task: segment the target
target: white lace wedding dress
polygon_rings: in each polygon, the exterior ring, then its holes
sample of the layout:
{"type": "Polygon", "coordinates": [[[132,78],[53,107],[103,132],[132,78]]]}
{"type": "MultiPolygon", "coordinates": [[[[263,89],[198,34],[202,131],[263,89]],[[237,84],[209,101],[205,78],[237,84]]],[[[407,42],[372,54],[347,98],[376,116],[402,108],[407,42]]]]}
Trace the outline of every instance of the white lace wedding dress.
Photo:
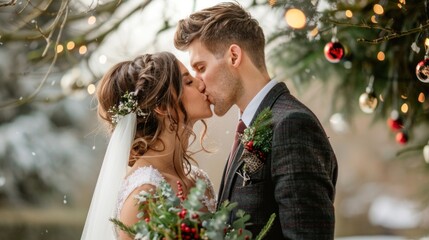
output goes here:
{"type": "MultiPolygon", "coordinates": [[[[137,169],[132,173],[128,176],[127,176],[122,185],[119,192],[119,197],[116,210],[115,216],[118,216],[122,208],[125,201],[130,195],[135,189],[145,184],[149,184],[158,187],[161,182],[164,178],[159,171],[151,166],[146,167],[141,167],[137,169]]],[[[190,174],[190,177],[195,180],[200,179],[204,181],[207,187],[208,192],[203,200],[203,203],[211,213],[216,210],[217,198],[213,186],[206,173],[201,169],[195,166],[192,166],[190,174]]]]}

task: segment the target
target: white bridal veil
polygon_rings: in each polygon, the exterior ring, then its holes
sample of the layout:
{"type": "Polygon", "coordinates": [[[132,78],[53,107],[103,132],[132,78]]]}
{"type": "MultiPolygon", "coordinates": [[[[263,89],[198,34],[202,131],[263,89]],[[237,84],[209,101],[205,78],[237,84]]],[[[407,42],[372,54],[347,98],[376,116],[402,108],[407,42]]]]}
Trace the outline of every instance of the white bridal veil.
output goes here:
{"type": "Polygon", "coordinates": [[[136,113],[133,112],[126,115],[120,119],[114,130],[108,145],[96,185],[87,217],[82,235],[80,240],[96,240],[100,239],[107,240],[112,240],[116,239],[114,231],[114,225],[109,219],[117,217],[114,215],[117,202],[119,189],[126,174],[131,146],[134,139],[136,128],[136,113]]]}

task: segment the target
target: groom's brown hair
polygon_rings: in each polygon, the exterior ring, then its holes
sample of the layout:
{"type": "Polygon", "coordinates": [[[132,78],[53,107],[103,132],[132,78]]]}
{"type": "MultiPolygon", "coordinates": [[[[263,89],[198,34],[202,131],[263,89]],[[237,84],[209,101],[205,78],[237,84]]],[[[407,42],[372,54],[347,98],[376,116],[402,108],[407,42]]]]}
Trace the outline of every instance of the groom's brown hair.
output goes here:
{"type": "Polygon", "coordinates": [[[265,62],[265,57],[264,53],[265,41],[264,33],[257,20],[253,19],[250,14],[237,3],[225,2],[196,12],[192,14],[187,18],[179,21],[177,27],[174,39],[175,47],[180,50],[186,50],[194,40],[199,39],[206,48],[217,57],[221,57],[231,44],[236,44],[249,54],[249,56],[254,65],[261,69],[266,69],[265,62]]]}

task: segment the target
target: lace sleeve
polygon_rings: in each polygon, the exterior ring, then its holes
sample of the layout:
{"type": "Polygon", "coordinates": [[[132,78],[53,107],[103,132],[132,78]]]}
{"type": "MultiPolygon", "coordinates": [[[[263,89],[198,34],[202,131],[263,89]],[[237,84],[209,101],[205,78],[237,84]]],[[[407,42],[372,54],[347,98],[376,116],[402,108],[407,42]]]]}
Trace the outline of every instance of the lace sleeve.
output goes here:
{"type": "Polygon", "coordinates": [[[216,211],[217,201],[217,197],[213,187],[213,185],[209,178],[207,173],[203,170],[195,166],[192,166],[191,174],[194,179],[200,179],[204,181],[207,187],[206,193],[204,197],[203,202],[207,208],[210,212],[214,212],[216,211]]]}
{"type": "Polygon", "coordinates": [[[116,212],[115,216],[119,216],[125,201],[134,190],[139,187],[145,184],[150,184],[156,187],[158,187],[160,183],[164,179],[158,170],[150,166],[148,167],[142,167],[137,169],[125,179],[120,190],[119,194],[119,198],[117,204],[116,212]]]}

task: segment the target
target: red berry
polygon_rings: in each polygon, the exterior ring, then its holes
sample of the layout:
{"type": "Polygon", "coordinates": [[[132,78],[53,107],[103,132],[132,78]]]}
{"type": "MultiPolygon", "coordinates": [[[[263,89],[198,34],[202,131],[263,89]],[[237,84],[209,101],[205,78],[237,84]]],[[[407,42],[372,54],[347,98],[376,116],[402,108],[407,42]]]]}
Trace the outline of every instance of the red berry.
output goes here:
{"type": "Polygon", "coordinates": [[[250,151],[253,149],[253,143],[254,145],[253,141],[249,141],[246,145],[246,149],[250,151]]]}

